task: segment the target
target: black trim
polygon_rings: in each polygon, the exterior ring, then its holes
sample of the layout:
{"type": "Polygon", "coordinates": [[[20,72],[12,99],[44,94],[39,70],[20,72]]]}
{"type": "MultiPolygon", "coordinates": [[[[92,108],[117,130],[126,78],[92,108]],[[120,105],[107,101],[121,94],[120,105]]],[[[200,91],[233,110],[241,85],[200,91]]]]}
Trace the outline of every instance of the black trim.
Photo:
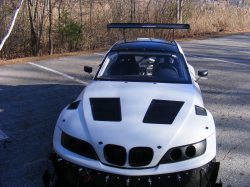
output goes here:
{"type": "MultiPolygon", "coordinates": [[[[175,54],[181,54],[180,58],[181,57],[185,67],[186,73],[188,77],[188,80],[186,81],[161,81],[155,82],[157,81],[141,80],[123,80],[115,79],[117,80],[109,79],[105,79],[97,78],[98,75],[106,59],[110,52],[112,52],[112,49],[118,42],[112,46],[106,54],[98,68],[98,69],[95,75],[94,80],[101,81],[108,81],[125,82],[140,82],[157,83],[167,83],[184,84],[193,84],[192,82],[190,73],[188,69],[187,62],[184,57],[183,54],[179,53],[179,52],[175,54]]],[[[174,53],[171,51],[164,51],[164,53],[170,52],[168,53],[174,53]]],[[[133,51],[136,52],[140,52],[142,51],[136,50],[133,51]]],[[[125,51],[125,50],[126,49],[122,50],[125,51]]],[[[158,52],[160,52],[159,50],[158,52]]]]}
{"type": "Polygon", "coordinates": [[[80,102],[80,100],[79,100],[77,101],[76,101],[72,103],[68,106],[67,110],[73,110],[77,109],[80,102]]]}
{"type": "Polygon", "coordinates": [[[177,101],[161,100],[153,99],[144,117],[143,122],[144,123],[164,124],[172,124],[182,107],[184,103],[183,101],[177,101]]]}
{"type": "Polygon", "coordinates": [[[90,98],[89,97],[91,106],[93,117],[93,119],[97,121],[121,121],[122,119],[121,113],[120,98],[90,98]]]}
{"type": "Polygon", "coordinates": [[[185,170],[173,173],[166,173],[155,175],[147,175],[141,175],[133,176],[119,175],[96,170],[91,168],[87,168],[83,166],[73,163],[63,159],[58,162],[58,159],[62,158],[55,153],[51,155],[52,162],[54,169],[49,171],[49,176],[51,180],[55,171],[57,179],[57,185],[62,187],[77,186],[81,187],[86,186],[97,187],[106,186],[113,187],[124,186],[128,186],[126,182],[127,182],[129,178],[129,186],[134,187],[140,187],[151,186],[149,183],[149,177],[152,182],[152,186],[162,187],[192,187],[196,186],[205,187],[211,187],[207,184],[209,179],[211,186],[216,186],[215,182],[218,174],[219,168],[219,163],[215,162],[215,158],[209,162],[199,167],[188,170],[185,170]],[[91,178],[86,185],[86,177],[91,177],[91,178]]]}
{"type": "Polygon", "coordinates": [[[191,84],[191,82],[187,81],[177,81],[179,82],[173,81],[164,81],[148,80],[137,80],[139,79],[135,80],[131,79],[132,80],[128,80],[113,78],[114,79],[110,78],[106,78],[108,79],[102,78],[98,78],[95,80],[102,81],[109,81],[124,82],[144,82],[157,84],[160,83],[169,83],[184,84],[191,84]]]}
{"type": "Polygon", "coordinates": [[[154,152],[152,148],[148,147],[135,147],[131,149],[130,148],[129,155],[129,159],[128,161],[130,166],[137,167],[146,166],[150,164],[153,158],[154,152]]]}
{"type": "Polygon", "coordinates": [[[121,166],[125,165],[127,157],[126,156],[126,149],[123,147],[118,145],[109,144],[105,145],[105,146],[103,150],[104,150],[104,156],[105,158],[109,163],[121,166]]]}
{"type": "Polygon", "coordinates": [[[108,32],[111,28],[124,28],[122,29],[129,28],[134,28],[151,29],[190,29],[190,25],[188,24],[165,24],[149,23],[118,23],[111,23],[107,25],[108,32]]]}
{"type": "Polygon", "coordinates": [[[164,164],[178,162],[194,158],[199,156],[205,153],[206,149],[206,139],[203,140],[199,142],[182,146],[172,148],[167,151],[160,161],[159,164],[164,164]],[[182,153],[179,159],[173,160],[175,159],[171,158],[171,153],[173,150],[177,150],[177,149],[181,150],[182,153]],[[191,157],[188,157],[185,152],[186,152],[186,149],[190,146],[194,146],[196,150],[195,154],[191,157]]]}
{"type": "Polygon", "coordinates": [[[195,106],[196,115],[207,116],[207,113],[205,108],[200,107],[196,105],[195,106]]]}
{"type": "Polygon", "coordinates": [[[99,160],[99,159],[94,149],[91,144],[87,142],[71,136],[62,131],[61,142],[62,146],[70,151],[88,158],[90,158],[95,160],[99,160]]]}

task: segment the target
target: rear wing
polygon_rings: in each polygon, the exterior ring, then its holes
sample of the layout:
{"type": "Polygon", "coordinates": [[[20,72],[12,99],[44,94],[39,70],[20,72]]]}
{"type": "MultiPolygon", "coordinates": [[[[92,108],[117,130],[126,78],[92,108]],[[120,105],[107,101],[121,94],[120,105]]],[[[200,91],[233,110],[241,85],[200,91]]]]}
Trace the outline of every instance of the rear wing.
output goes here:
{"type": "Polygon", "coordinates": [[[109,23],[111,24],[107,24],[107,28],[109,32],[111,28],[124,28],[122,29],[131,28],[137,28],[154,29],[190,29],[190,25],[188,24],[152,24],[148,23],[144,24],[140,23],[109,23]]]}
{"type": "Polygon", "coordinates": [[[123,36],[125,40],[125,32],[124,30],[128,28],[133,28],[150,29],[173,29],[173,40],[174,38],[174,29],[190,29],[190,25],[188,24],[164,24],[148,23],[142,24],[144,23],[109,23],[111,24],[107,24],[107,28],[109,32],[111,28],[122,28],[123,30],[123,36]]]}

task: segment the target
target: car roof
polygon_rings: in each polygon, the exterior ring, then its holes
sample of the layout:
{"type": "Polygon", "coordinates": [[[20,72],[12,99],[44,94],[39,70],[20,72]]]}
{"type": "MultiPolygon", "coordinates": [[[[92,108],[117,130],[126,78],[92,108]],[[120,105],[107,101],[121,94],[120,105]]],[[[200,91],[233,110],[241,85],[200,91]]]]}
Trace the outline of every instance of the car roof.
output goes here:
{"type": "Polygon", "coordinates": [[[178,53],[180,52],[178,47],[175,41],[170,41],[161,39],[145,38],[139,38],[135,39],[120,40],[115,44],[114,44],[110,50],[111,51],[150,51],[169,52],[173,52],[178,53]]]}

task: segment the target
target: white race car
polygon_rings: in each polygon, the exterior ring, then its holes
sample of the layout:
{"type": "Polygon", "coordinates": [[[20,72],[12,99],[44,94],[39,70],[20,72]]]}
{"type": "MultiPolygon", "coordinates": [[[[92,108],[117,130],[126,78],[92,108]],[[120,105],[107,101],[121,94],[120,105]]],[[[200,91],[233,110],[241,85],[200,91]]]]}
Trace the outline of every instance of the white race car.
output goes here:
{"type": "MultiPolygon", "coordinates": [[[[204,107],[201,92],[195,76],[195,70],[187,61],[181,48],[177,42],[158,39],[144,38],[120,40],[111,47],[103,59],[92,81],[82,92],[77,99],[62,111],[55,126],[53,142],[53,152],[51,156],[50,165],[44,176],[46,186],[103,186],[118,187],[123,186],[144,187],[148,186],[159,187],[163,186],[168,187],[207,187],[219,185],[215,183],[219,168],[219,163],[215,162],[216,152],[216,141],[215,126],[212,114],[204,107]]],[[[208,75],[207,70],[197,72],[200,77],[208,75]]],[[[92,67],[85,67],[85,72],[92,73],[92,67]]]]}

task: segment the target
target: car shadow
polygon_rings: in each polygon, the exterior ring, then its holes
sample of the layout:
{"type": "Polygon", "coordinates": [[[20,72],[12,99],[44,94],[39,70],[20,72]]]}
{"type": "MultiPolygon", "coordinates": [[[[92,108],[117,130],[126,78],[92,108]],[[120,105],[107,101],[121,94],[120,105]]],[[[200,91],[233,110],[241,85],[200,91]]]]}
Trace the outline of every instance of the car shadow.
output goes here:
{"type": "Polygon", "coordinates": [[[52,140],[54,127],[58,117],[63,108],[75,100],[85,86],[77,85],[42,84],[44,85],[30,85],[8,86],[0,85],[0,129],[8,138],[0,140],[0,184],[4,186],[20,186],[20,184],[25,184],[25,186],[43,186],[42,180],[42,176],[47,167],[47,159],[52,149],[52,140]]]}

